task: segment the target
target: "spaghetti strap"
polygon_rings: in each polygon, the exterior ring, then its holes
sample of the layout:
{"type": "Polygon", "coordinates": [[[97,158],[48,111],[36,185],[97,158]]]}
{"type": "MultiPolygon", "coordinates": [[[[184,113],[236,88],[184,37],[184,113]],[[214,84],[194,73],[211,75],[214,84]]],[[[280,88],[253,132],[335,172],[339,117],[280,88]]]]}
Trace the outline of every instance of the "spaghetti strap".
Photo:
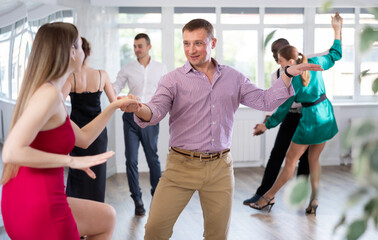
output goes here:
{"type": "Polygon", "coordinates": [[[73,71],[74,83],[74,91],[76,94],[76,77],[74,72],[73,71]]]}
{"type": "MultiPolygon", "coordinates": [[[[65,110],[67,114],[67,117],[69,117],[69,116],[65,103],[65,99],[64,101],[63,96],[61,92],[60,94],[62,103],[65,110]]],[[[49,81],[48,83],[50,83],[52,85],[56,88],[57,88],[55,84],[53,82],[49,81]]]]}
{"type": "Polygon", "coordinates": [[[100,91],[101,85],[101,70],[98,70],[100,75],[100,81],[98,91],[100,91]]]}

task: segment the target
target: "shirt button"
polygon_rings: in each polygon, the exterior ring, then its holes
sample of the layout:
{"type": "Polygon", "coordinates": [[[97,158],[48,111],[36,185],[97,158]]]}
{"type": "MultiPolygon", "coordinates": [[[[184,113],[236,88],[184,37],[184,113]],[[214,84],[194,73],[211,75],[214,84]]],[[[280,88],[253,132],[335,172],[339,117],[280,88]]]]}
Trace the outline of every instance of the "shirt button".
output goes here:
{"type": "Polygon", "coordinates": [[[213,142],[216,140],[212,139],[212,143],[213,142]]]}
{"type": "Polygon", "coordinates": [[[215,105],[212,105],[212,108],[215,108],[215,105]]]}
{"type": "Polygon", "coordinates": [[[212,123],[214,126],[215,122],[215,121],[213,121],[212,123]]]}

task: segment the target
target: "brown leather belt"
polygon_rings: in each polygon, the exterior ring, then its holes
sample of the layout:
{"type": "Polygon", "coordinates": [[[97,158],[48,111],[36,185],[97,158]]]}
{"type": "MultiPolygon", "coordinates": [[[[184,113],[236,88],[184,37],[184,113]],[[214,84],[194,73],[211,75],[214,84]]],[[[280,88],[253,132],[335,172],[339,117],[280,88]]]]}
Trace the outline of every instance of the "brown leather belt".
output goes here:
{"type": "Polygon", "coordinates": [[[173,147],[170,149],[177,153],[190,157],[199,158],[200,161],[211,161],[216,160],[223,156],[226,153],[230,152],[230,149],[226,149],[220,152],[214,153],[203,153],[190,151],[177,148],[173,147]]]}

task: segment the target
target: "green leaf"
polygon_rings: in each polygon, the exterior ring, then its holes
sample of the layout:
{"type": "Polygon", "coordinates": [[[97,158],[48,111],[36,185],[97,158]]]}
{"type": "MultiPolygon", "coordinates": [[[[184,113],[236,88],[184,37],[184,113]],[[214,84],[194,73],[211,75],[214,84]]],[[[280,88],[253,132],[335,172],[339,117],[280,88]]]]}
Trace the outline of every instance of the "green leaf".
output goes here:
{"type": "Polygon", "coordinates": [[[356,136],[359,137],[363,137],[368,135],[372,133],[373,131],[374,133],[375,126],[371,121],[367,121],[363,123],[362,123],[358,129],[357,128],[357,132],[356,136]]]}
{"type": "Polygon", "coordinates": [[[347,234],[347,239],[350,240],[356,240],[365,232],[367,225],[367,224],[366,220],[362,219],[358,220],[357,220],[351,223],[349,226],[347,234]]]}
{"type": "Polygon", "coordinates": [[[358,189],[358,190],[349,196],[349,198],[347,202],[347,208],[349,208],[358,203],[361,199],[365,197],[364,194],[365,196],[368,192],[369,191],[365,188],[361,188],[363,187],[359,188],[358,189]]]}
{"type": "Polygon", "coordinates": [[[378,228],[378,214],[376,215],[375,215],[374,219],[375,227],[378,228]]]}
{"type": "Polygon", "coordinates": [[[330,10],[333,4],[334,3],[330,0],[326,1],[325,1],[321,7],[321,12],[326,12],[330,10]]]}
{"type": "Polygon", "coordinates": [[[375,203],[376,203],[375,199],[372,199],[368,202],[367,202],[364,208],[365,216],[366,221],[373,213],[373,211],[375,207],[375,203]]]}
{"type": "Polygon", "coordinates": [[[378,31],[377,31],[370,26],[366,26],[363,30],[361,34],[360,41],[360,49],[362,53],[363,53],[370,49],[374,42],[378,40],[378,31]]]}
{"type": "Polygon", "coordinates": [[[376,78],[373,83],[372,85],[372,89],[375,95],[378,91],[378,78],[376,78]]]}
{"type": "Polygon", "coordinates": [[[294,209],[298,209],[303,207],[306,205],[306,201],[310,192],[310,189],[307,178],[300,176],[295,179],[291,180],[287,185],[285,189],[284,196],[285,202],[290,208],[294,209]]]}
{"type": "Polygon", "coordinates": [[[264,49],[268,46],[267,45],[271,39],[272,39],[274,35],[277,30],[273,30],[275,31],[270,32],[265,39],[264,42],[263,50],[266,50],[264,49]]]}
{"type": "Polygon", "coordinates": [[[378,21],[378,8],[368,8],[368,12],[369,12],[374,15],[375,19],[377,19],[378,21]]]}
{"type": "Polygon", "coordinates": [[[290,198],[291,203],[296,204],[294,205],[299,204],[305,200],[306,200],[308,193],[308,186],[307,181],[297,181],[297,184],[293,187],[293,191],[290,198]]]}
{"type": "Polygon", "coordinates": [[[333,230],[334,234],[337,229],[338,228],[343,225],[344,225],[346,221],[346,216],[344,212],[341,218],[337,224],[335,226],[333,230]]]}
{"type": "Polygon", "coordinates": [[[365,70],[360,73],[359,78],[359,83],[361,83],[363,77],[367,75],[367,73],[371,70],[369,69],[367,70],[365,70]]]}
{"type": "Polygon", "coordinates": [[[375,146],[373,146],[374,148],[371,154],[370,163],[371,167],[374,172],[378,174],[378,142],[375,142],[375,146]]]}

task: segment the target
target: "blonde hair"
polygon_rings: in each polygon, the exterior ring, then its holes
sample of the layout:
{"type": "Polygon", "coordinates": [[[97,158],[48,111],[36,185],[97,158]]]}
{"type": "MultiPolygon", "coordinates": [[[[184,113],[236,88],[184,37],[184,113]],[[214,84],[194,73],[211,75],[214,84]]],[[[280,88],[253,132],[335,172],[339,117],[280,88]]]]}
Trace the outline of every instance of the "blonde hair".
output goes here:
{"type": "MultiPolygon", "coordinates": [[[[69,66],[71,54],[71,47],[78,48],[77,40],[79,36],[77,28],[73,24],[61,22],[57,22],[53,23],[47,23],[40,27],[34,39],[30,55],[28,61],[27,69],[26,69],[17,101],[13,114],[10,128],[11,130],[24,111],[31,97],[42,84],[61,77],[65,74],[69,66]]],[[[19,166],[15,164],[8,163],[4,165],[1,183],[4,184],[17,175],[19,166]]]]}
{"type": "MultiPolygon", "coordinates": [[[[293,59],[295,60],[297,64],[306,63],[308,63],[308,60],[306,56],[301,53],[298,53],[297,49],[294,46],[288,45],[281,48],[278,53],[280,56],[287,60],[293,59]]],[[[304,71],[301,75],[302,83],[304,86],[308,86],[310,79],[309,71],[304,71]]]]}

